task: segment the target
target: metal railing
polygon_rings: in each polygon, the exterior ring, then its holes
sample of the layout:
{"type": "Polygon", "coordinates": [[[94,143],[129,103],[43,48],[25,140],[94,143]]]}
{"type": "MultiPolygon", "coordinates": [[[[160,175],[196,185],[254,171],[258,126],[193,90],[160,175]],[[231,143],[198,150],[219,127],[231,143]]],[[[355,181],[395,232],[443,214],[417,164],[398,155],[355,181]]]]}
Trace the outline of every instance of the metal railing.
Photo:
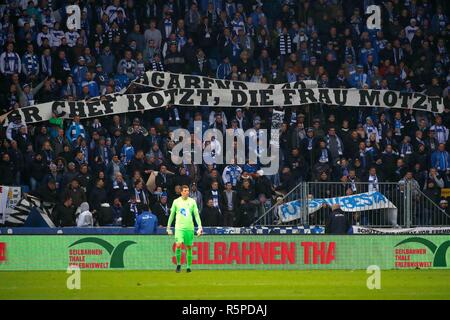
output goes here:
{"type": "Polygon", "coordinates": [[[411,226],[415,227],[418,226],[450,226],[450,215],[446,211],[439,207],[438,203],[440,198],[440,194],[433,194],[431,191],[431,195],[424,191],[420,191],[416,194],[412,193],[411,206],[411,226]],[[433,196],[434,200],[430,198],[433,196]]]}
{"type": "MultiPolygon", "coordinates": [[[[280,204],[289,202],[304,198],[304,192],[303,183],[300,183],[289,192],[283,196],[280,195],[276,198],[282,197],[281,201],[276,201],[274,205],[270,208],[251,225],[264,225],[262,226],[280,225],[277,213],[277,209],[280,204]]],[[[290,222],[289,223],[285,223],[282,225],[298,225],[298,222],[290,222]]]]}
{"type": "Polygon", "coordinates": [[[312,199],[322,199],[377,192],[387,199],[391,203],[389,207],[384,203],[375,203],[368,207],[352,213],[352,224],[370,227],[402,227],[431,226],[450,226],[450,216],[438,204],[439,195],[428,190],[424,191],[416,184],[410,182],[398,183],[379,182],[375,183],[361,182],[302,182],[280,199],[251,225],[273,226],[314,225],[324,225],[329,208],[316,208],[311,211],[311,207],[317,206],[318,201],[312,199]],[[282,205],[296,200],[296,207],[301,213],[297,219],[287,222],[281,221],[279,209],[282,205]]]}

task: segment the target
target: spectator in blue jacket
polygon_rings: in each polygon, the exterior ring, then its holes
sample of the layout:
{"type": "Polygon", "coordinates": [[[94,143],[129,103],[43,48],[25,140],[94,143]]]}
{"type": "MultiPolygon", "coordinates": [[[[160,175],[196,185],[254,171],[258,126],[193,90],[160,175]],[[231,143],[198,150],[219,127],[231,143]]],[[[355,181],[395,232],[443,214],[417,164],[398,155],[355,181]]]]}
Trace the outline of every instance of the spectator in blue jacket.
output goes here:
{"type": "Polygon", "coordinates": [[[81,88],[85,87],[86,85],[88,88],[90,97],[98,97],[100,94],[100,92],[98,84],[93,80],[93,76],[91,72],[87,72],[85,75],[85,79],[81,84],[81,88]]]}
{"type": "Polygon", "coordinates": [[[431,167],[436,168],[441,176],[445,176],[446,172],[450,170],[450,159],[449,154],[445,149],[445,144],[441,143],[438,147],[438,150],[437,150],[432,153],[431,160],[431,167]]]}
{"type": "Polygon", "coordinates": [[[103,71],[108,75],[111,76],[111,75],[115,70],[116,65],[116,61],[115,57],[112,52],[109,45],[105,45],[103,52],[99,57],[99,61],[103,67],[103,71]]]}
{"type": "Polygon", "coordinates": [[[360,63],[363,65],[367,64],[368,60],[368,58],[371,54],[373,57],[373,62],[377,67],[378,63],[378,53],[375,48],[372,47],[372,43],[370,41],[366,41],[363,48],[361,49],[360,54],[360,63]]]}
{"type": "Polygon", "coordinates": [[[80,56],[78,60],[78,65],[73,68],[72,73],[74,80],[74,81],[77,85],[81,85],[81,83],[85,80],[88,69],[86,65],[85,64],[85,60],[83,56],[80,56]]]}
{"type": "Polygon", "coordinates": [[[222,63],[220,64],[219,65],[216,72],[216,78],[221,79],[226,79],[229,75],[231,72],[231,65],[228,56],[225,56],[222,63]]]}
{"type": "Polygon", "coordinates": [[[131,139],[128,137],[127,137],[123,146],[122,147],[120,155],[121,161],[122,161],[124,165],[128,165],[130,163],[134,156],[135,152],[135,150],[131,143],[131,139]]]}
{"type": "Polygon", "coordinates": [[[158,221],[157,217],[152,213],[151,213],[147,204],[139,204],[138,207],[139,214],[136,219],[135,226],[135,233],[138,234],[156,234],[157,231],[158,221]]]}
{"type": "Polygon", "coordinates": [[[80,122],[80,116],[76,115],[73,120],[72,124],[69,127],[66,132],[66,136],[69,142],[70,141],[71,142],[74,147],[76,143],[79,136],[80,136],[84,139],[88,138],[87,137],[87,134],[84,127],[80,122]]]}
{"type": "Polygon", "coordinates": [[[363,71],[363,65],[359,64],[358,63],[356,73],[353,73],[350,78],[350,85],[355,88],[359,89],[363,89],[364,85],[368,85],[370,88],[370,79],[368,75],[363,71]]]}

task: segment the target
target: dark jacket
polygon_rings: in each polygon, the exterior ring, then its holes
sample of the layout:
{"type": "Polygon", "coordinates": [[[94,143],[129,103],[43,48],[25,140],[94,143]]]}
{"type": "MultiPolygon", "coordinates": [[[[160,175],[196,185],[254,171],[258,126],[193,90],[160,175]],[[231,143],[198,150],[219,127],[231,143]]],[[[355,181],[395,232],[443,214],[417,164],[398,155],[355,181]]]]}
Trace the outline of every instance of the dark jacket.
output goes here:
{"type": "Polygon", "coordinates": [[[337,209],[332,211],[328,214],[325,225],[325,233],[328,234],[347,234],[349,229],[351,226],[348,215],[343,211],[341,209],[337,209]]]}
{"type": "Polygon", "coordinates": [[[43,160],[40,161],[34,160],[31,165],[31,171],[30,169],[31,175],[31,176],[39,182],[41,182],[47,173],[47,165],[45,161],[43,160]]]}
{"type": "Polygon", "coordinates": [[[185,66],[185,60],[182,54],[177,52],[174,53],[170,52],[166,55],[164,62],[165,60],[165,64],[167,71],[174,73],[181,73],[183,70],[185,66]]]}
{"type": "Polygon", "coordinates": [[[57,226],[64,227],[76,226],[75,219],[75,212],[76,208],[73,206],[67,207],[62,203],[58,203],[60,204],[57,204],[54,211],[55,221],[54,221],[57,226]]]}
{"type": "Polygon", "coordinates": [[[15,166],[13,162],[9,161],[7,162],[1,161],[0,164],[0,184],[3,185],[13,185],[15,180],[15,166]]]}
{"type": "Polygon", "coordinates": [[[218,209],[214,207],[211,207],[205,206],[201,214],[201,217],[203,226],[219,226],[223,225],[222,218],[222,216],[218,209]]]}
{"type": "Polygon", "coordinates": [[[173,175],[171,174],[166,174],[165,177],[165,179],[161,173],[160,173],[156,176],[155,183],[157,187],[161,187],[164,191],[171,189],[173,179],[173,175]]]}
{"type": "Polygon", "coordinates": [[[166,226],[167,226],[168,220],[170,213],[170,208],[167,202],[166,206],[167,204],[167,208],[160,202],[155,203],[152,208],[152,213],[155,214],[158,220],[159,225],[166,226]]]}
{"type": "MultiPolygon", "coordinates": [[[[204,205],[205,208],[209,199],[213,199],[213,197],[212,190],[208,190],[208,191],[203,193],[204,205]]],[[[216,190],[218,194],[218,199],[219,207],[223,200],[223,198],[222,200],[223,195],[221,191],[220,190],[216,190]]]]}
{"type": "Polygon", "coordinates": [[[66,194],[70,196],[72,198],[74,206],[77,207],[79,207],[81,203],[85,202],[87,201],[86,194],[81,188],[75,189],[69,188],[66,190],[66,194]]]}
{"type": "MultiPolygon", "coordinates": [[[[220,205],[222,209],[222,212],[227,211],[228,211],[228,200],[226,191],[225,190],[221,192],[221,203],[220,205]]],[[[239,207],[238,194],[235,190],[232,190],[232,199],[233,211],[235,212],[237,211],[239,207]]]]}
{"type": "Polygon", "coordinates": [[[99,211],[102,203],[108,203],[108,195],[107,191],[103,188],[99,188],[95,186],[90,193],[89,198],[90,209],[99,211]]]}
{"type": "Polygon", "coordinates": [[[187,185],[189,186],[191,184],[192,180],[189,176],[185,175],[176,174],[174,178],[174,185],[187,185]]]}
{"type": "Polygon", "coordinates": [[[45,202],[56,204],[57,200],[58,200],[57,195],[57,191],[55,190],[50,190],[46,182],[34,191],[30,192],[30,195],[34,196],[45,202]]]}
{"type": "Polygon", "coordinates": [[[136,213],[131,210],[131,203],[129,202],[124,206],[122,214],[122,226],[125,227],[135,226],[136,217],[136,213]]]}
{"type": "Polygon", "coordinates": [[[260,176],[262,177],[258,177],[256,180],[255,186],[256,196],[259,196],[259,194],[264,194],[268,200],[269,199],[270,199],[272,195],[272,184],[268,177],[266,176],[260,176]]]}

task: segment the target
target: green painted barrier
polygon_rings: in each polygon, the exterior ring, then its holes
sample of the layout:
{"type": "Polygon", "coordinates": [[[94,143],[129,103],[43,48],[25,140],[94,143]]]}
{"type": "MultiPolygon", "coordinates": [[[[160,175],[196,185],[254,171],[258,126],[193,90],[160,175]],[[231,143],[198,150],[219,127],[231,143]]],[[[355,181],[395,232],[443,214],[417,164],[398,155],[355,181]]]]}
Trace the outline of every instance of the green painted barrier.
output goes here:
{"type": "MultiPolygon", "coordinates": [[[[425,268],[450,268],[450,237],[446,235],[422,236],[335,236],[275,235],[269,236],[247,235],[197,236],[193,248],[193,264],[196,269],[316,269],[365,269],[370,265],[377,265],[382,269],[425,268]]],[[[65,270],[70,266],[77,266],[81,269],[168,270],[173,270],[175,265],[173,237],[167,236],[137,236],[131,235],[113,236],[72,236],[68,235],[52,236],[16,236],[0,236],[0,270],[65,270]]]]}

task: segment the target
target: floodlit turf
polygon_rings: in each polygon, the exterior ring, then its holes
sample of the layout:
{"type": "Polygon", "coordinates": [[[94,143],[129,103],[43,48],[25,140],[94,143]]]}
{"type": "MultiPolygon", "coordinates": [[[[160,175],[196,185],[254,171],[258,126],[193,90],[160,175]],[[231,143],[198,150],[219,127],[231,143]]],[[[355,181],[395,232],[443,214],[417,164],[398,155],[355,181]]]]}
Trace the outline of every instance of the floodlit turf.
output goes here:
{"type": "Polygon", "coordinates": [[[0,299],[450,299],[450,270],[397,270],[381,271],[381,290],[367,290],[366,283],[368,275],[365,270],[349,271],[340,270],[326,271],[207,271],[194,269],[189,275],[184,271],[178,275],[174,272],[160,271],[81,271],[81,290],[67,290],[66,281],[69,274],[62,272],[0,272],[0,299]]]}

